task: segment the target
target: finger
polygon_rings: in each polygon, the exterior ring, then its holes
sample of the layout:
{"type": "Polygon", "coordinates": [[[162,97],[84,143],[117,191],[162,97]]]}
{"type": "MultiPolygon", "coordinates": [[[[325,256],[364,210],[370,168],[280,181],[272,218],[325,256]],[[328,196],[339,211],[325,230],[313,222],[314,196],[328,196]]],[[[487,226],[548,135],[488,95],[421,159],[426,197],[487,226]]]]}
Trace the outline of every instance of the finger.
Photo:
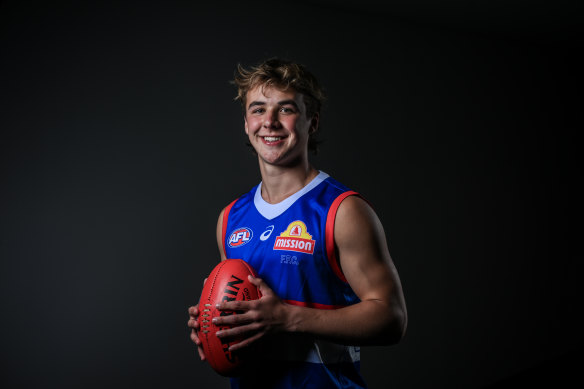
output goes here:
{"type": "Polygon", "coordinates": [[[188,311],[190,315],[195,317],[199,315],[199,313],[198,306],[192,306],[188,308],[188,311]]]}
{"type": "Polygon", "coordinates": [[[188,327],[189,327],[193,329],[198,330],[199,328],[199,324],[197,319],[191,318],[188,322],[188,327]]]}
{"type": "Polygon", "coordinates": [[[250,301],[226,301],[216,304],[216,309],[223,311],[234,311],[245,312],[251,310],[249,309],[254,309],[255,305],[255,299],[250,301]]]}
{"type": "Polygon", "coordinates": [[[238,339],[243,339],[254,335],[263,329],[263,326],[257,323],[249,323],[251,324],[237,326],[223,329],[219,330],[221,331],[216,332],[216,336],[223,342],[227,342],[238,339]]]}
{"type": "Polygon", "coordinates": [[[197,332],[194,330],[192,330],[190,336],[191,340],[196,344],[199,345],[201,345],[201,341],[199,337],[198,336],[197,332]]]}
{"type": "Polygon", "coordinates": [[[248,278],[251,283],[257,287],[260,291],[261,296],[270,296],[275,294],[272,290],[261,278],[252,276],[253,275],[248,275],[248,278]]]}
{"type": "Polygon", "coordinates": [[[205,361],[206,359],[206,357],[202,348],[202,347],[199,346],[197,349],[198,349],[198,353],[201,360],[201,361],[205,361]]]}
{"type": "Polygon", "coordinates": [[[255,315],[251,313],[241,313],[239,314],[227,315],[223,316],[219,316],[212,319],[212,323],[217,327],[234,326],[239,326],[247,324],[254,322],[255,315]]]}
{"type": "Polygon", "coordinates": [[[206,359],[203,348],[202,347],[202,342],[198,336],[196,331],[194,330],[192,330],[191,335],[191,339],[197,346],[198,353],[200,358],[202,361],[206,360],[206,359]]]}
{"type": "Polygon", "coordinates": [[[252,274],[248,275],[248,280],[253,284],[256,286],[259,286],[263,280],[259,277],[254,277],[255,276],[251,275],[252,274]]]}
{"type": "Polygon", "coordinates": [[[265,334],[262,332],[260,332],[233,345],[229,347],[229,350],[232,351],[240,350],[241,349],[247,347],[252,344],[263,336],[265,334]]]}

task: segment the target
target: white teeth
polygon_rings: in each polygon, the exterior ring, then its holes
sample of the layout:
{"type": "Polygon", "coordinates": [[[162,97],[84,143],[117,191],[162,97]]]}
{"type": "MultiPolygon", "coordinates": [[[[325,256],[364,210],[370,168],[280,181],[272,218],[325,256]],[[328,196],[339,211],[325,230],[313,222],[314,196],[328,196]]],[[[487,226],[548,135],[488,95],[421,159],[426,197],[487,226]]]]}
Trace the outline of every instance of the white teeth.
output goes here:
{"type": "Polygon", "coordinates": [[[265,136],[264,139],[269,142],[273,142],[277,141],[281,139],[281,137],[273,137],[265,136]]]}

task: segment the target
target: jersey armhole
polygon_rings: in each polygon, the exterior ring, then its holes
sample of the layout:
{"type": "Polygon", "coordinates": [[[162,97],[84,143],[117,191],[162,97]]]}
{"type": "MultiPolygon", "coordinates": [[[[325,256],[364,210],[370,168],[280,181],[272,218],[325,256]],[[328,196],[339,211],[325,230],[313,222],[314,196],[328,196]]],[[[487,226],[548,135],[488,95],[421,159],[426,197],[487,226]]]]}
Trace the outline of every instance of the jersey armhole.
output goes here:
{"type": "Polygon", "coordinates": [[[233,206],[237,201],[239,199],[235,199],[237,200],[232,201],[224,210],[222,222],[222,239],[224,252],[226,259],[227,257],[226,244],[226,236],[228,219],[230,211],[233,206]]]}
{"type": "Polygon", "coordinates": [[[334,231],[334,227],[337,211],[342,201],[349,196],[354,195],[360,196],[358,192],[352,191],[346,191],[338,196],[333,202],[330,207],[327,216],[325,228],[325,238],[327,259],[331,268],[336,276],[341,280],[346,283],[347,281],[343,273],[338,259],[335,252],[334,231]]]}

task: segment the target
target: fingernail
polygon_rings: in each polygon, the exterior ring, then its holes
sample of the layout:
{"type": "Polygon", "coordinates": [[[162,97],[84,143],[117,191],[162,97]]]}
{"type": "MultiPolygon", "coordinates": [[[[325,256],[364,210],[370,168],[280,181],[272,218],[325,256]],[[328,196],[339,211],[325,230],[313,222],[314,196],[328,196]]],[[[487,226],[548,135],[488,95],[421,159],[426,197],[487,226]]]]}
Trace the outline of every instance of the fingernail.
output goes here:
{"type": "Polygon", "coordinates": [[[217,337],[221,337],[223,334],[223,332],[221,331],[217,331],[216,334],[217,337]]]}

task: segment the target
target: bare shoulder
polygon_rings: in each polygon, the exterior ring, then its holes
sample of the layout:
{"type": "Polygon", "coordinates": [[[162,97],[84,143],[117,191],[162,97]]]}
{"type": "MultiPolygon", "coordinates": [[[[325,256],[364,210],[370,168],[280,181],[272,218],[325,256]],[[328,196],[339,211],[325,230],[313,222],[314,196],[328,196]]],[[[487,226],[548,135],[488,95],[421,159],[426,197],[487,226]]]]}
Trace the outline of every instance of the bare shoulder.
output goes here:
{"type": "Polygon", "coordinates": [[[339,207],[339,212],[343,211],[346,212],[355,212],[372,211],[371,207],[363,198],[358,195],[350,195],[344,199],[339,207]]]}
{"type": "Polygon", "coordinates": [[[375,241],[380,240],[385,241],[385,234],[381,223],[377,215],[371,206],[362,198],[358,196],[349,196],[343,200],[338,209],[335,221],[335,242],[339,247],[349,245],[352,243],[382,243],[375,241]]]}

